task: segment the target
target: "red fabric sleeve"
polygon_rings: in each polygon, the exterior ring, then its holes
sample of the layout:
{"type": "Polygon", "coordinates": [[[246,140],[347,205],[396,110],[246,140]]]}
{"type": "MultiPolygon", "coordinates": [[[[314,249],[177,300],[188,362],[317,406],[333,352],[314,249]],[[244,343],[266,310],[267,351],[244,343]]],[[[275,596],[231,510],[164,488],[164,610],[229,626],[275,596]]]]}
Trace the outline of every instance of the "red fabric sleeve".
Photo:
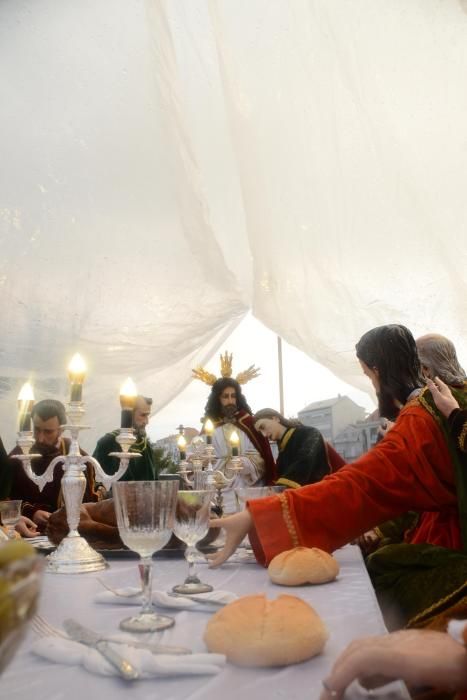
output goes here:
{"type": "Polygon", "coordinates": [[[277,527],[277,523],[283,523],[283,513],[280,496],[273,496],[268,498],[264,498],[247,501],[247,506],[254,520],[255,526],[249,533],[249,538],[255,554],[257,561],[264,566],[268,564],[271,558],[268,553],[272,551],[277,553],[291,549],[296,546],[287,527],[277,527]],[[255,528],[258,521],[259,527],[255,528]]]}
{"type": "Polygon", "coordinates": [[[428,543],[450,549],[461,550],[463,545],[459,524],[459,515],[457,506],[440,512],[425,512],[421,514],[420,519],[415,529],[409,531],[404,538],[406,542],[414,544],[428,543]]]}
{"type": "Polygon", "coordinates": [[[394,427],[381,442],[357,460],[317,483],[297,489],[285,491],[280,497],[250,501],[249,508],[262,552],[262,560],[267,563],[280,552],[295,546],[292,542],[305,546],[313,546],[332,552],[380,523],[411,510],[422,511],[438,511],[455,508],[457,503],[452,462],[443,435],[431,415],[416,403],[402,410],[394,427]],[[281,506],[281,498],[285,499],[287,508],[281,506]]]}

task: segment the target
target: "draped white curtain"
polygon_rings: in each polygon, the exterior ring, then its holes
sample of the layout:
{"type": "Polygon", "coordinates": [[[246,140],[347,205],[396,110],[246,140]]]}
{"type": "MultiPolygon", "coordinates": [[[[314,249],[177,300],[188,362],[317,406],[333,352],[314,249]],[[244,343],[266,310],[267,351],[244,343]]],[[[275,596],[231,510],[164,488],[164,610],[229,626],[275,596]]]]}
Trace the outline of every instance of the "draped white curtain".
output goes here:
{"type": "Polygon", "coordinates": [[[97,433],[109,428],[109,406],[115,404],[119,383],[129,374],[160,409],[188,383],[192,366],[209,358],[249,309],[267,326],[353,384],[358,382],[353,355],[354,342],[369,327],[388,322],[404,322],[417,333],[439,331],[453,338],[465,359],[466,342],[467,104],[467,14],[464,2],[449,0],[215,0],[2,0],[0,7],[0,313],[0,435],[13,435],[15,397],[22,380],[33,375],[37,398],[66,395],[66,360],[79,349],[91,364],[85,395],[97,433]]]}

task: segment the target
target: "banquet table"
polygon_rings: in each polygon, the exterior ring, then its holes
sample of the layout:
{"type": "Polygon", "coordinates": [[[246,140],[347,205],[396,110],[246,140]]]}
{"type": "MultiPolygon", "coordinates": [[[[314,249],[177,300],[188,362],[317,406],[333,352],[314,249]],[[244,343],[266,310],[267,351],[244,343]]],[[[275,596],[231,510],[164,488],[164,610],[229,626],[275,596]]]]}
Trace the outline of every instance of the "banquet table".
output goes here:
{"type": "MultiPolygon", "coordinates": [[[[339,652],[355,637],[385,633],[385,626],[358,547],[349,545],[334,553],[341,567],[338,580],[324,585],[287,588],[270,583],[266,570],[255,563],[228,562],[215,571],[202,564],[198,567],[202,578],[217,589],[232,591],[238,596],[264,591],[270,599],[284,593],[297,595],[313,606],[327,625],[329,637],[324,653],[306,662],[285,668],[267,669],[240,668],[229,664],[216,676],[180,677],[135,681],[130,685],[117,677],[107,677],[95,675],[79,667],[52,663],[35,656],[29,649],[37,637],[30,628],[20,649],[0,680],[0,696],[9,700],[41,699],[56,700],[78,700],[99,698],[128,699],[129,691],[135,700],[162,698],[166,700],[246,700],[250,698],[274,700],[318,700],[322,688],[321,683],[339,652]]],[[[119,621],[136,610],[134,606],[98,603],[93,599],[104,590],[99,578],[115,586],[134,584],[137,580],[137,561],[128,559],[109,559],[109,569],[103,572],[71,575],[44,574],[39,612],[52,626],[61,627],[64,618],[72,617],[101,633],[117,634],[119,621]]],[[[145,639],[186,646],[197,652],[206,651],[201,637],[212,611],[174,611],[175,627],[150,636],[138,634],[138,640],[145,639]]],[[[171,558],[154,560],[154,589],[169,591],[174,584],[182,582],[186,572],[186,565],[183,558],[171,558]]],[[[406,700],[410,697],[402,683],[390,695],[391,700],[406,700]]],[[[173,614],[167,610],[160,610],[165,614],[173,614]]]]}

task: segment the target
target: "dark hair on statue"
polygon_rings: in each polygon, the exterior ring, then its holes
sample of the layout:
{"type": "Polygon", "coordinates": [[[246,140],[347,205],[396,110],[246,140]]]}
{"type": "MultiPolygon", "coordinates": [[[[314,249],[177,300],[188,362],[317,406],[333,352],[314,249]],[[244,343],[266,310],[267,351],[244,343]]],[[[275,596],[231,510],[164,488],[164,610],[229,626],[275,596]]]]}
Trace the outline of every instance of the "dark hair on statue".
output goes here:
{"type": "Polygon", "coordinates": [[[240,384],[235,380],[228,377],[217,379],[212,386],[211,392],[205,407],[205,414],[204,418],[210,418],[217,421],[222,415],[222,409],[220,401],[220,396],[224,389],[231,387],[235,389],[236,393],[237,405],[238,410],[243,410],[251,414],[252,413],[251,409],[247,403],[246,399],[242,392],[240,384]]]}
{"type": "Polygon", "coordinates": [[[393,401],[398,400],[402,405],[406,403],[408,397],[414,390],[423,386],[425,382],[422,374],[415,341],[411,333],[406,327],[396,324],[376,327],[363,335],[356,346],[357,357],[370,368],[377,370],[380,384],[380,391],[378,395],[380,414],[385,417],[392,420],[397,416],[398,410],[393,401]]]}
{"type": "Polygon", "coordinates": [[[32,419],[36,414],[41,420],[46,421],[52,418],[57,417],[60,425],[65,425],[67,421],[65,407],[60,401],[52,399],[45,399],[34,404],[31,413],[32,419]]]}
{"type": "Polygon", "coordinates": [[[295,419],[288,419],[284,417],[281,413],[274,409],[269,408],[265,408],[258,411],[254,414],[253,419],[255,423],[259,420],[264,419],[270,419],[275,418],[279,419],[280,424],[287,428],[293,428],[299,427],[303,425],[299,420],[295,419]]]}

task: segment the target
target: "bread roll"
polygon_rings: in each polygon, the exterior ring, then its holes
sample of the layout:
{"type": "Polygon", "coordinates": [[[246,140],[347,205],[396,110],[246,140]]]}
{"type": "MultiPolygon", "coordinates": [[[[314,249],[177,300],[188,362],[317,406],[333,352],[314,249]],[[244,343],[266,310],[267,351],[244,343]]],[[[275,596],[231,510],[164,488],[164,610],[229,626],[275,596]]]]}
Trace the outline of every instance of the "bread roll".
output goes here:
{"type": "Polygon", "coordinates": [[[210,652],[225,654],[229,661],[240,666],[256,667],[260,666],[267,667],[284,666],[301,662],[314,656],[322,651],[328,635],[325,626],[313,608],[302,600],[294,596],[282,595],[270,602],[263,593],[243,597],[229,604],[217,612],[208,622],[204,635],[204,640],[210,652]]]}
{"type": "Polygon", "coordinates": [[[337,562],[330,554],[317,548],[297,547],[293,549],[283,552],[275,557],[270,563],[268,569],[269,576],[273,582],[280,585],[295,586],[306,584],[319,584],[329,582],[335,579],[339,572],[339,566],[337,562]]]}

